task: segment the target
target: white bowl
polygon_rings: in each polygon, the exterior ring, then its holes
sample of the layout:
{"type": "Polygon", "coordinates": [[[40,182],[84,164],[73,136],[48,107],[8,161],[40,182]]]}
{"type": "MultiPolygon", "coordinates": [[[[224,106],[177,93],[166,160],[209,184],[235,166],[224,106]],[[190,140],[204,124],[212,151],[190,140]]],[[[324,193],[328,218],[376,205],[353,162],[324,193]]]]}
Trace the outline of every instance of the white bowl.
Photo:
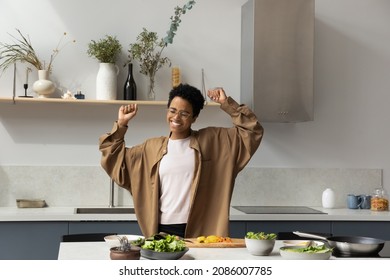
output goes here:
{"type": "Polygon", "coordinates": [[[141,257],[154,260],[176,260],[181,258],[189,249],[188,247],[185,247],[183,251],[173,252],[158,252],[153,250],[145,249],[141,248],[141,257]]]}
{"type": "Polygon", "coordinates": [[[303,247],[307,246],[312,242],[309,240],[287,240],[283,241],[284,246],[303,246],[303,247]]]}
{"type": "Polygon", "coordinates": [[[120,246],[120,242],[119,237],[121,237],[126,236],[129,241],[130,242],[138,240],[138,238],[144,238],[143,236],[137,235],[128,235],[120,234],[118,235],[109,235],[104,237],[104,239],[109,248],[118,247],[120,246]]]}
{"type": "Polygon", "coordinates": [[[285,247],[281,247],[280,250],[280,255],[284,258],[292,260],[326,260],[330,258],[332,253],[331,252],[331,251],[321,253],[305,252],[296,252],[288,251],[288,249],[301,248],[305,248],[301,246],[287,246],[285,247]]]}
{"type": "Polygon", "coordinates": [[[245,242],[247,250],[253,255],[262,256],[266,256],[270,254],[271,253],[273,249],[275,244],[275,240],[274,239],[270,240],[265,240],[253,239],[245,238],[245,242]]]}

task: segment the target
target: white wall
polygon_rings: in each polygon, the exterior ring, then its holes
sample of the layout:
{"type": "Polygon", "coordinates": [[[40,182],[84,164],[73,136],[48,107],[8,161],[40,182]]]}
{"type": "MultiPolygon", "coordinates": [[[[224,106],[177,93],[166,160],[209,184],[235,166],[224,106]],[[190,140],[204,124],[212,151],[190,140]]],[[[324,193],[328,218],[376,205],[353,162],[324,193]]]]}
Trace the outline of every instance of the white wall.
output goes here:
{"type": "MultiPolygon", "coordinates": [[[[249,165],[257,167],[375,168],[384,169],[384,186],[390,188],[390,160],[388,149],[390,134],[390,112],[388,108],[390,101],[390,0],[316,0],[315,66],[315,121],[293,124],[264,124],[266,137],[249,165]]],[[[37,50],[44,56],[48,57],[62,32],[66,31],[71,39],[75,38],[78,42],[62,50],[54,64],[53,80],[62,86],[71,90],[79,88],[90,98],[94,98],[95,80],[98,63],[86,55],[87,44],[92,39],[98,39],[106,34],[116,35],[126,49],[142,28],[146,27],[164,36],[174,7],[185,2],[176,0],[117,0],[111,1],[93,0],[37,0],[33,1],[13,0],[0,0],[0,42],[9,40],[7,33],[15,34],[15,28],[21,29],[24,34],[28,34],[37,50]]],[[[73,108],[48,104],[29,106],[0,106],[0,165],[99,165],[100,156],[97,150],[97,137],[111,128],[117,110],[116,106],[85,108],[77,106],[73,108]]],[[[233,98],[239,99],[240,43],[240,7],[246,0],[198,0],[193,10],[185,15],[174,43],[167,48],[165,54],[183,68],[184,81],[201,87],[201,68],[205,69],[207,88],[222,85],[233,98]]],[[[132,128],[137,133],[128,137],[130,145],[136,143],[147,137],[166,133],[163,108],[144,106],[132,128]]],[[[197,126],[230,124],[216,108],[207,108],[199,120],[197,126]]],[[[159,72],[158,99],[164,100],[169,89],[170,73],[168,67],[159,72]]],[[[7,71],[0,79],[0,96],[12,96],[12,71],[7,71]]],[[[18,95],[22,93],[25,65],[18,65],[18,95]]],[[[143,85],[143,79],[139,74],[136,78],[141,92],[143,85]]],[[[125,70],[118,77],[119,85],[123,85],[125,70]]]]}

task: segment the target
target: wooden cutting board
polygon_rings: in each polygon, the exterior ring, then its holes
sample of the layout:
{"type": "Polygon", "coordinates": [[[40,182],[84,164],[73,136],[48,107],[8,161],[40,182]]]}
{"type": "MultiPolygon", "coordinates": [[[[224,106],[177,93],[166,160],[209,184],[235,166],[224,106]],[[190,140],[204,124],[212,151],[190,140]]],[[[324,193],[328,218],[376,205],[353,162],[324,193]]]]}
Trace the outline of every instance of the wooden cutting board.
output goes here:
{"type": "Polygon", "coordinates": [[[242,248],[246,247],[245,243],[245,239],[231,238],[232,242],[228,242],[208,243],[200,243],[196,241],[196,238],[186,238],[186,246],[190,248],[242,248]]]}

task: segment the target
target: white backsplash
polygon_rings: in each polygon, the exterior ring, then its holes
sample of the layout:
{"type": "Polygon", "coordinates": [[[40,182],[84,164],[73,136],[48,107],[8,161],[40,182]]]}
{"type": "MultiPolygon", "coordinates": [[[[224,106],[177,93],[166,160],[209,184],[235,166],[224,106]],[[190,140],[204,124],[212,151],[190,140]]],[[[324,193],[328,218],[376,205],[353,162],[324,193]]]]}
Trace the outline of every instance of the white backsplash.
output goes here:
{"type": "MultiPolygon", "coordinates": [[[[263,168],[247,167],[238,176],[232,200],[232,205],[308,206],[321,206],[322,192],[327,188],[332,188],[336,194],[336,207],[345,208],[347,194],[351,193],[358,194],[371,194],[373,190],[381,185],[382,179],[382,169],[327,169],[293,168],[263,168]]],[[[44,199],[49,206],[109,206],[110,179],[100,166],[0,166],[0,207],[16,206],[16,199],[44,199]]],[[[115,205],[124,206],[133,205],[132,198],[126,190],[115,187],[115,205]]]]}
{"type": "MultiPolygon", "coordinates": [[[[0,206],[16,206],[16,199],[20,198],[27,199],[44,199],[49,206],[109,206],[110,183],[110,179],[103,169],[98,166],[0,166],[0,206]]],[[[116,186],[115,191],[115,205],[132,205],[132,198],[128,192],[116,186]]]]}
{"type": "Polygon", "coordinates": [[[335,208],[345,208],[347,194],[372,194],[375,188],[381,187],[382,177],[382,169],[326,169],[304,168],[245,168],[239,175],[237,179],[232,201],[232,205],[253,205],[276,206],[322,206],[322,193],[327,188],[333,188],[336,198],[335,208]]]}

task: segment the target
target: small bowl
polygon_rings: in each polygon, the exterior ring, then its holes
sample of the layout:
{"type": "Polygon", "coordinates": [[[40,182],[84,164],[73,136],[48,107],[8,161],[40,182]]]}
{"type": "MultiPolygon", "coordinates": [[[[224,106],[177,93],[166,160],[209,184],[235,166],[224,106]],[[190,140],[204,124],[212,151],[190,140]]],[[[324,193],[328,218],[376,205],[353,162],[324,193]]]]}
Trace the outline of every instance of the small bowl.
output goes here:
{"type": "Polygon", "coordinates": [[[275,239],[268,240],[264,240],[254,239],[245,238],[245,243],[248,250],[252,255],[261,256],[265,256],[269,255],[272,251],[274,247],[275,243],[275,239]]]}
{"type": "Polygon", "coordinates": [[[121,237],[126,236],[130,243],[131,242],[138,240],[138,238],[144,238],[143,236],[135,235],[107,235],[109,236],[105,236],[104,239],[106,243],[109,247],[109,248],[118,247],[120,246],[120,242],[119,237],[121,237]]]}
{"type": "Polygon", "coordinates": [[[110,259],[113,260],[139,260],[140,258],[140,247],[130,247],[132,248],[128,251],[122,251],[121,252],[120,247],[112,247],[114,248],[110,248],[110,259]]]}

